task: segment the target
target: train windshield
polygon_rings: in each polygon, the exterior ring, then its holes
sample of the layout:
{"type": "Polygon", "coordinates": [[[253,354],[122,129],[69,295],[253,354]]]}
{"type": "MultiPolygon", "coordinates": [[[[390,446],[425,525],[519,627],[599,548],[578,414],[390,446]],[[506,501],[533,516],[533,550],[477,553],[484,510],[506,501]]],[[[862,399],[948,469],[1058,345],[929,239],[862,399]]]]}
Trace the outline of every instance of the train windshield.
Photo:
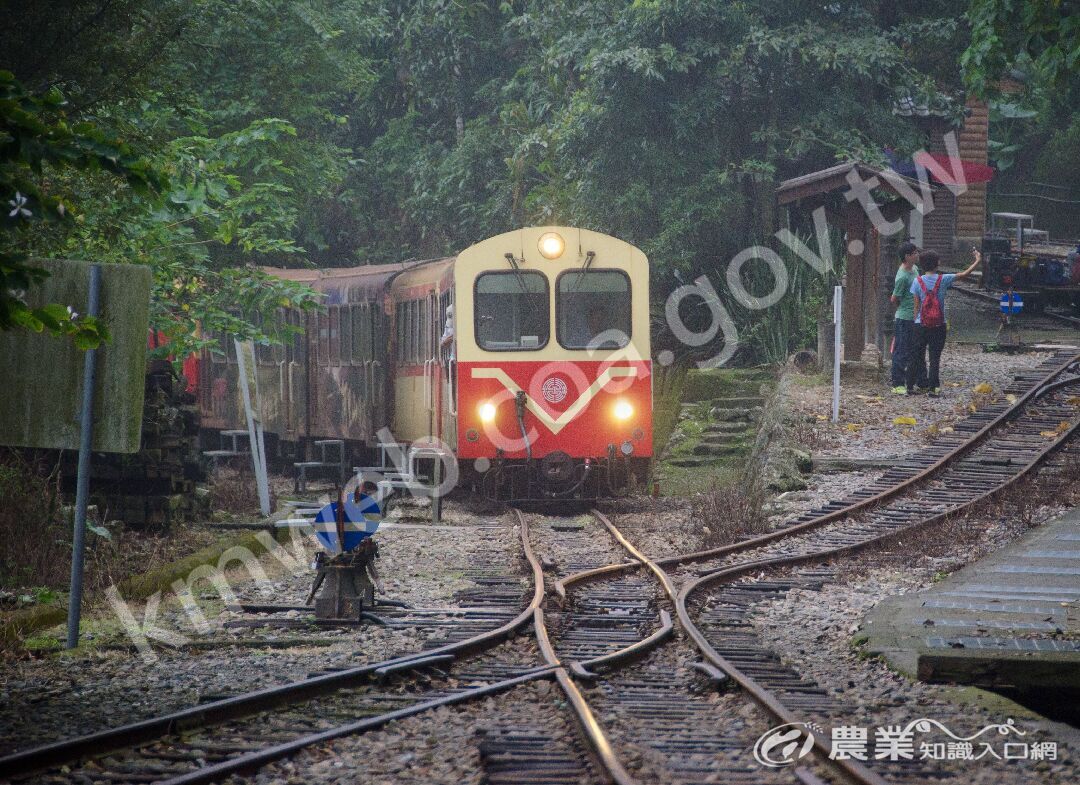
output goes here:
{"type": "Polygon", "coordinates": [[[548,285],[546,276],[534,271],[500,271],[481,274],[476,278],[474,304],[476,341],[480,348],[491,351],[532,350],[544,347],[548,343],[550,327],[548,285]]]}
{"type": "Polygon", "coordinates": [[[624,272],[617,270],[572,270],[560,275],[557,282],[556,310],[557,318],[557,334],[560,345],[568,349],[617,349],[627,345],[631,332],[631,295],[629,278],[624,272]]]}

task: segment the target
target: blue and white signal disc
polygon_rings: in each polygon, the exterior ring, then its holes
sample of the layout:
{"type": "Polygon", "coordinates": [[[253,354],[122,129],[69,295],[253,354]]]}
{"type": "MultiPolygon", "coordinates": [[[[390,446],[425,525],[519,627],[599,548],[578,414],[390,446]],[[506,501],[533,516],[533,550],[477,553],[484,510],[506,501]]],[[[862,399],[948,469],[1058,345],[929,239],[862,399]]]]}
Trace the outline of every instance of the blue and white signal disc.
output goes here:
{"type": "MultiPolygon", "coordinates": [[[[382,518],[382,514],[375,500],[361,493],[359,503],[355,503],[352,499],[345,500],[344,509],[344,552],[353,551],[363,540],[376,533],[382,518]]],[[[314,518],[314,526],[319,542],[331,552],[338,552],[337,533],[337,503],[333,502],[323,507],[314,518]]]]}
{"type": "Polygon", "coordinates": [[[1000,302],[1001,312],[1004,314],[1018,314],[1022,312],[1023,308],[1023,302],[1022,297],[1018,294],[1009,295],[1007,292],[1001,296],[1000,302]]]}

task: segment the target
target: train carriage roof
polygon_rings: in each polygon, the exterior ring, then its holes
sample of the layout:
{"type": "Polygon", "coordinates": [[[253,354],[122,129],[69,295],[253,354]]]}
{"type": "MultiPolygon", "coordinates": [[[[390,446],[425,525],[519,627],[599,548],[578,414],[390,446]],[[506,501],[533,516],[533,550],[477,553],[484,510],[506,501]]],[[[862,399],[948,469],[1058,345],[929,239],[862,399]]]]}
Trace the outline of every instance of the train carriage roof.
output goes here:
{"type": "Polygon", "coordinates": [[[337,268],[302,268],[292,269],[268,267],[260,268],[265,272],[278,278],[307,284],[312,288],[327,295],[327,301],[332,304],[336,302],[354,302],[379,299],[385,293],[398,275],[412,270],[450,260],[443,258],[436,258],[398,263],[337,268]]]}

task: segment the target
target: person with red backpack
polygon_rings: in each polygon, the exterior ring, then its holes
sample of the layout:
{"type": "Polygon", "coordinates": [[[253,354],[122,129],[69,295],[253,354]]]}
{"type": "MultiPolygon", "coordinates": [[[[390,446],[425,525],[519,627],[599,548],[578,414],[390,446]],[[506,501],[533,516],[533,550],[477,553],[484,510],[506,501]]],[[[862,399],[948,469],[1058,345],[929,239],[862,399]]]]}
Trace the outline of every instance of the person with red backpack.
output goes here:
{"type": "Polygon", "coordinates": [[[933,251],[925,251],[920,255],[919,268],[923,273],[915,278],[910,290],[915,299],[913,354],[915,361],[908,364],[906,384],[908,395],[916,394],[915,382],[920,359],[928,352],[929,356],[927,382],[930,397],[940,396],[940,359],[946,341],[947,325],[945,314],[945,294],[954,281],[969,276],[981,262],[981,255],[977,249],[973,249],[974,260],[968,268],[958,274],[941,274],[937,272],[940,261],[939,255],[933,251]]]}

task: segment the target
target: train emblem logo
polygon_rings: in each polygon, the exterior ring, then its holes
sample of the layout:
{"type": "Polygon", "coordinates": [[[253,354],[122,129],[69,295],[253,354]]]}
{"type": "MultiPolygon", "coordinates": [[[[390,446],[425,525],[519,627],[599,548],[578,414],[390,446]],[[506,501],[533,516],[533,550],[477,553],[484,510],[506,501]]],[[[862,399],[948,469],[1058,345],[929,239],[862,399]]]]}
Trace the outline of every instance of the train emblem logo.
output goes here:
{"type": "Polygon", "coordinates": [[[568,389],[567,383],[561,378],[552,375],[543,382],[541,390],[544,400],[553,404],[561,403],[567,397],[568,389]]]}

